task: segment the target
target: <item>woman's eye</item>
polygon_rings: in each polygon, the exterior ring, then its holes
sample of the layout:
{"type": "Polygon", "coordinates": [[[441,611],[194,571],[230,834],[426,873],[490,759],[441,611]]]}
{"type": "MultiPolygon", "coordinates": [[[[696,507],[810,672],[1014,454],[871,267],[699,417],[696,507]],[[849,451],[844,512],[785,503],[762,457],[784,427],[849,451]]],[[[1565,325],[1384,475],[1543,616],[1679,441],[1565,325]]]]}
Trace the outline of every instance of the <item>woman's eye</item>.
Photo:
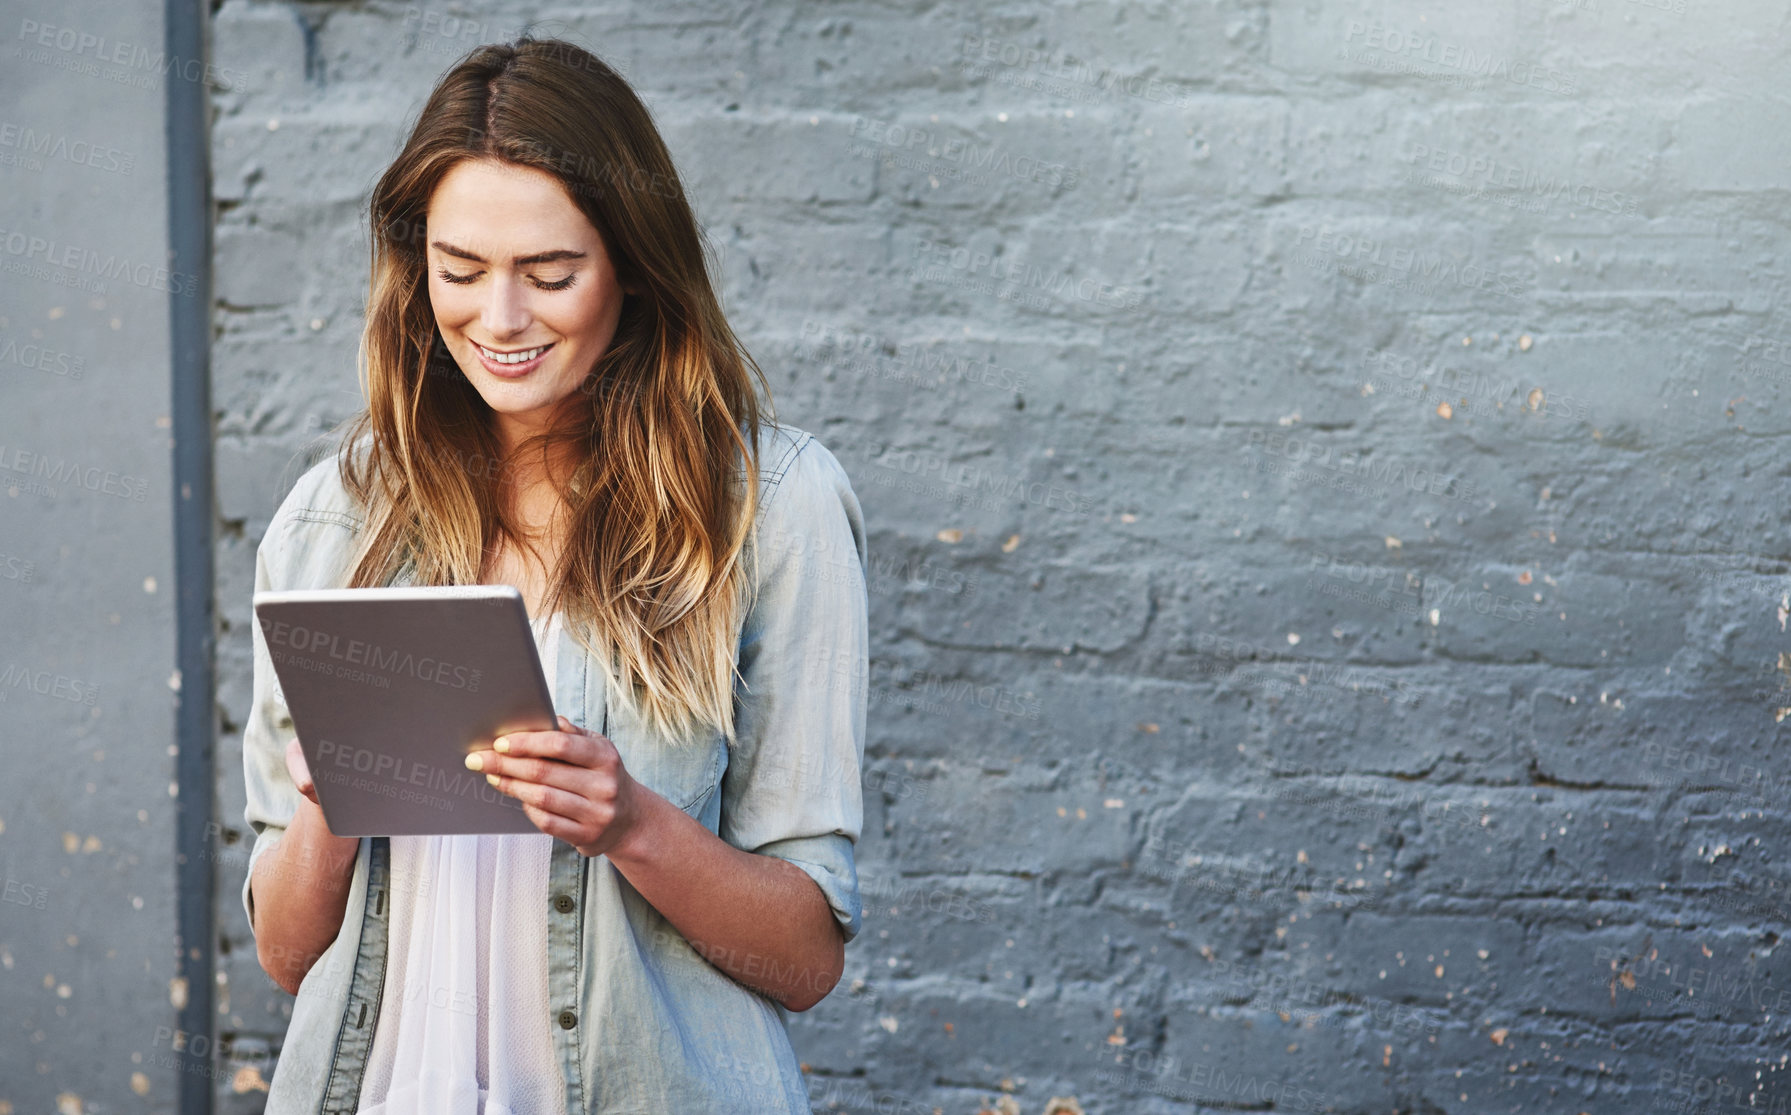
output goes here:
{"type": "Polygon", "coordinates": [[[564,290],[571,286],[576,278],[576,273],[568,275],[561,279],[553,281],[546,281],[536,278],[532,280],[538,288],[546,290],[564,290]]]}
{"type": "Polygon", "coordinates": [[[447,282],[457,284],[465,284],[474,281],[477,277],[477,273],[461,275],[455,273],[443,268],[438,270],[439,277],[447,282]]]}

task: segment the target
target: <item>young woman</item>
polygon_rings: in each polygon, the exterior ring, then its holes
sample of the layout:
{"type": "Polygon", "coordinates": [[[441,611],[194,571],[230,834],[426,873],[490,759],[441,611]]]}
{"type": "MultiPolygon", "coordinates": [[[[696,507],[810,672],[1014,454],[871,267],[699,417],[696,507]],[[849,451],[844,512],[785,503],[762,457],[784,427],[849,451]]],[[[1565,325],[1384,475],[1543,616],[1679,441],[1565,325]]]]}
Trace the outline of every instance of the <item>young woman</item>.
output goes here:
{"type": "Polygon", "coordinates": [[[479,48],[444,76],[372,197],[373,264],[361,366],[367,406],[345,433],[338,457],[307,470],[275,514],[258,550],[256,589],[506,582],[524,594],[561,716],[558,731],[514,733],[468,759],[526,811],[538,835],[343,838],[328,832],[259,630],[254,631],[253,709],[244,733],[248,823],[256,834],[242,897],[264,969],[296,998],[266,1111],[376,1115],[800,1112],[811,1110],[784,1023],[833,988],[861,915],[855,867],[868,660],[865,535],[859,505],[839,461],[811,434],[761,418],[753,377],[711,287],[698,230],[663,140],[630,86],[592,55],[564,41],[528,40],[479,48]]]}

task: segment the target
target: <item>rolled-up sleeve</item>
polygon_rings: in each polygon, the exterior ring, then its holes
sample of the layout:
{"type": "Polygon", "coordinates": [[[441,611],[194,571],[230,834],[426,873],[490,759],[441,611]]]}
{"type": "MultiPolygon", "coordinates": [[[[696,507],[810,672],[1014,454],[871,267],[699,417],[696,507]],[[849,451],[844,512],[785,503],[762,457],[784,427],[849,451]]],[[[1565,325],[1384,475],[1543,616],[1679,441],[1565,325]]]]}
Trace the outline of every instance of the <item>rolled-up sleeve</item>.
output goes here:
{"type": "Polygon", "coordinates": [[[804,432],[781,461],[764,462],[782,475],[764,494],[755,534],[756,591],[742,625],[735,696],[736,740],[723,781],[720,836],[738,848],[791,861],[820,886],[847,942],[860,932],[861,908],[854,853],[862,828],[861,767],[865,742],[868,670],[868,553],[861,509],[843,467],[825,446],[804,432]]]}

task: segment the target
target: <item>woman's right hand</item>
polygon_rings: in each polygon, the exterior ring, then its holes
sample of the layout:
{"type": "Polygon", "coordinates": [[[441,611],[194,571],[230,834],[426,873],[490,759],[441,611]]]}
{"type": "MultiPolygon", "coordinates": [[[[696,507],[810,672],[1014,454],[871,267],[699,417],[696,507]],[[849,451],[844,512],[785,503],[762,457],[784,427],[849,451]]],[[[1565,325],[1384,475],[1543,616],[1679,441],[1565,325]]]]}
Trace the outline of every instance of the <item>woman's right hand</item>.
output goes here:
{"type": "Polygon", "coordinates": [[[314,805],[321,808],[316,793],[314,783],[310,775],[300,742],[296,736],[288,742],[285,754],[285,760],[289,774],[299,792],[314,805]]]}

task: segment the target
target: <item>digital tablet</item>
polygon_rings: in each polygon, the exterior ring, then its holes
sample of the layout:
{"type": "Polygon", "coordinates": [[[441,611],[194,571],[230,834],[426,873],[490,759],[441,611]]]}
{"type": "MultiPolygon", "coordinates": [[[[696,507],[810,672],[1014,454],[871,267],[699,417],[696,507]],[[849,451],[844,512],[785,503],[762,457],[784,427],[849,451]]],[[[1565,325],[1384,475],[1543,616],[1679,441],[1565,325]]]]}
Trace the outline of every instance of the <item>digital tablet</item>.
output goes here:
{"type": "Polygon", "coordinates": [[[484,773],[467,769],[463,758],[507,731],[552,730],[558,725],[521,593],[509,585],[257,591],[252,603],[329,829],[337,836],[437,835],[538,832],[517,799],[490,786],[484,773]]]}

